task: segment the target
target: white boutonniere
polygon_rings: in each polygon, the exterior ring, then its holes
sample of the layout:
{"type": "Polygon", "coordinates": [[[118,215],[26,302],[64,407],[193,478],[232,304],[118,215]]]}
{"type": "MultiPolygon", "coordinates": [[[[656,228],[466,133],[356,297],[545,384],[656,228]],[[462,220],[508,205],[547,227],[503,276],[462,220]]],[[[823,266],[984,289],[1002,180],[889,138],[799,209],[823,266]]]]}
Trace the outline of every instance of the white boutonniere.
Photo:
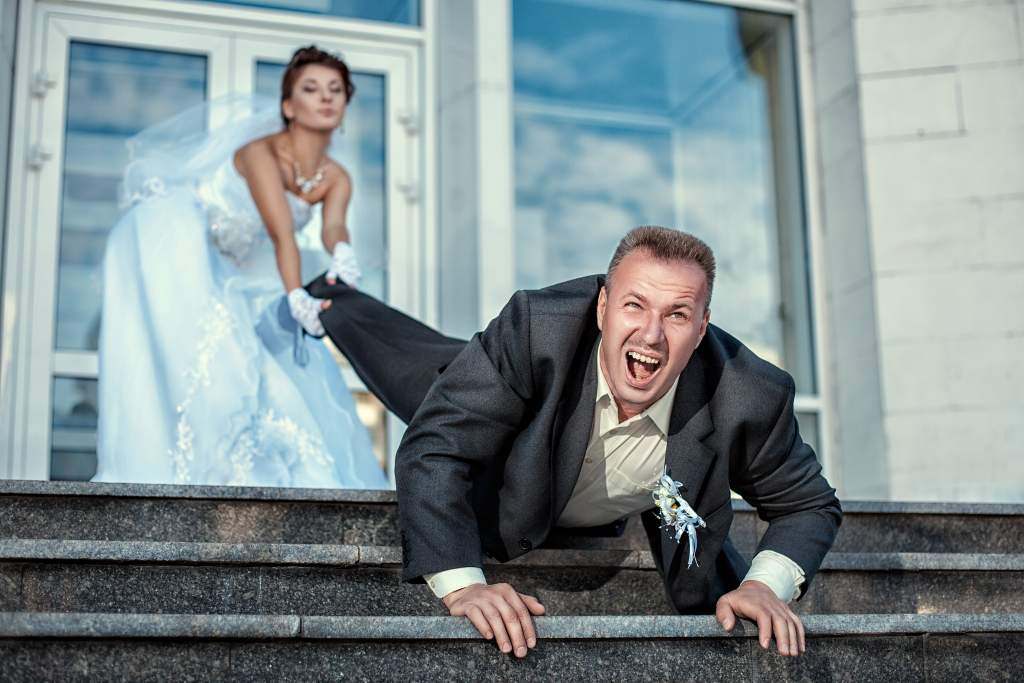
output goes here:
{"type": "Polygon", "coordinates": [[[659,511],[662,522],[662,528],[670,528],[674,530],[675,541],[679,543],[683,534],[687,534],[689,538],[689,546],[688,569],[694,564],[697,546],[697,527],[706,528],[706,523],[693,509],[681,495],[680,491],[683,487],[682,483],[673,480],[666,470],[661,477],[653,492],[653,500],[659,511]]]}

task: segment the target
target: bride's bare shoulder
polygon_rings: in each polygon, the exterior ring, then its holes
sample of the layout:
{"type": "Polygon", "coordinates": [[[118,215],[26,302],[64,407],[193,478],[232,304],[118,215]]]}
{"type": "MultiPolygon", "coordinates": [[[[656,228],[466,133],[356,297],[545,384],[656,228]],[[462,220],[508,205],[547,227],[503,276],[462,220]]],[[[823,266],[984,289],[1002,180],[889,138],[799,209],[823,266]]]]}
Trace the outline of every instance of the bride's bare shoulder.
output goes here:
{"type": "Polygon", "coordinates": [[[251,141],[237,149],[234,156],[235,166],[243,175],[255,164],[261,164],[270,161],[276,162],[276,148],[275,143],[277,134],[272,134],[251,141]]]}

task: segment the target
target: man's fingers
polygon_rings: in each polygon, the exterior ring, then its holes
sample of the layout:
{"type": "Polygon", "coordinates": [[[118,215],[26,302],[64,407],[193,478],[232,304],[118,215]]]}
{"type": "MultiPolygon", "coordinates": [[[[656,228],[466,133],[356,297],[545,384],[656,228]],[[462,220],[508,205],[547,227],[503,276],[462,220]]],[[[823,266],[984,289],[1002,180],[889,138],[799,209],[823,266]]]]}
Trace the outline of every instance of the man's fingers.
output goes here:
{"type": "Polygon", "coordinates": [[[759,638],[759,643],[763,649],[768,649],[772,635],[772,621],[771,616],[765,611],[761,611],[756,618],[756,622],[758,626],[759,638]]]}
{"type": "Polygon", "coordinates": [[[527,646],[523,628],[518,614],[514,608],[505,600],[500,598],[505,596],[499,596],[498,608],[504,620],[506,629],[511,641],[512,650],[517,657],[524,657],[527,653],[527,646]]]}
{"type": "Polygon", "coordinates": [[[532,614],[536,616],[542,615],[545,613],[546,609],[539,601],[536,597],[525,594],[519,594],[521,597],[524,603],[532,614]]]}
{"type": "Polygon", "coordinates": [[[795,656],[799,654],[799,642],[796,624],[791,615],[787,614],[785,616],[785,620],[788,627],[789,635],[788,644],[789,642],[789,653],[791,656],[795,656]]]}
{"type": "Polygon", "coordinates": [[[789,632],[788,619],[781,615],[776,614],[771,617],[778,653],[785,655],[789,654],[789,632]]]}
{"type": "Polygon", "coordinates": [[[505,653],[511,652],[512,648],[502,615],[493,605],[489,604],[481,608],[494,634],[496,642],[500,650],[505,653]]]}
{"type": "Polygon", "coordinates": [[[332,300],[328,299],[322,302],[321,306],[321,310],[326,310],[330,308],[332,304],[332,300]]]}
{"type": "Polygon", "coordinates": [[[800,652],[802,653],[806,651],[806,640],[804,627],[800,618],[795,614],[791,617],[795,620],[798,633],[799,640],[800,652]]]}
{"type": "Polygon", "coordinates": [[[516,591],[512,590],[510,596],[510,603],[517,614],[527,646],[531,648],[536,645],[536,635],[530,612],[521,596],[516,591]]]}
{"type": "MultiPolygon", "coordinates": [[[[462,610],[462,614],[464,614],[485,639],[490,640],[493,635],[492,631],[486,618],[478,607],[471,605],[466,610],[462,610]]],[[[453,610],[453,615],[460,616],[461,614],[455,614],[453,610]]]]}
{"type": "Polygon", "coordinates": [[[730,603],[725,599],[719,599],[716,608],[716,618],[723,628],[727,631],[732,631],[736,624],[736,620],[734,612],[730,603]]]}

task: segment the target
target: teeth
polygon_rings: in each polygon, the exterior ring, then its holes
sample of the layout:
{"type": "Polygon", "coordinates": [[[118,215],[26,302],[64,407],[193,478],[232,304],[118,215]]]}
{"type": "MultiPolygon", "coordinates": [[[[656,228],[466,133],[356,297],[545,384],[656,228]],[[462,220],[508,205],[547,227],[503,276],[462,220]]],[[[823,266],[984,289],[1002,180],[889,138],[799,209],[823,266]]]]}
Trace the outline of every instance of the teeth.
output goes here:
{"type": "Polygon", "coordinates": [[[634,351],[629,351],[628,354],[631,357],[644,363],[657,365],[660,364],[660,361],[656,359],[648,357],[644,355],[634,351]]]}

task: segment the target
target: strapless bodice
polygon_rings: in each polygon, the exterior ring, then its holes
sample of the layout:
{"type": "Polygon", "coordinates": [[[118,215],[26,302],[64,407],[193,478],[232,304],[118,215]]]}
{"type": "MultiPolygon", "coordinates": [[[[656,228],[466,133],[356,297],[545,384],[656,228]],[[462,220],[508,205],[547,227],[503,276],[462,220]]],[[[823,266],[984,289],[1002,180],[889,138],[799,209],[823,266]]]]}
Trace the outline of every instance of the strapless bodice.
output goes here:
{"type": "MultiPolygon", "coordinates": [[[[233,160],[230,156],[210,177],[197,184],[196,194],[206,214],[210,239],[220,252],[239,264],[243,262],[257,243],[269,237],[245,179],[236,170],[233,160]]],[[[294,228],[297,232],[308,223],[312,216],[312,205],[287,190],[285,196],[291,212],[294,228]]]]}

